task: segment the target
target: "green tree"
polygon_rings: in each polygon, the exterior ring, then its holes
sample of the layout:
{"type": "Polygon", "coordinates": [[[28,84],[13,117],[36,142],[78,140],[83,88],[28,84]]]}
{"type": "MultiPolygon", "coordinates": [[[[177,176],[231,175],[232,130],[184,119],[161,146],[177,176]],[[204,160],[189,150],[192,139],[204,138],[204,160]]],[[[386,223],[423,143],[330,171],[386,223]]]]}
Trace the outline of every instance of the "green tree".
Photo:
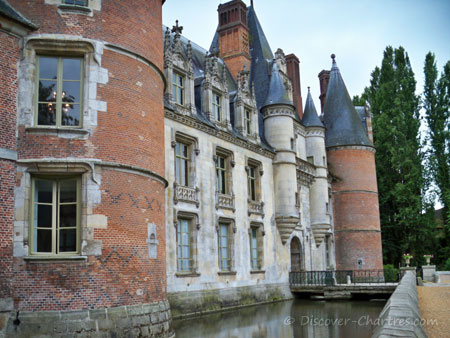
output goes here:
{"type": "Polygon", "coordinates": [[[389,46],[385,49],[381,68],[376,67],[371,75],[370,87],[366,88],[362,97],[368,101],[373,115],[374,144],[376,149],[376,162],[379,196],[381,225],[384,257],[385,263],[392,263],[397,264],[401,261],[403,253],[411,253],[416,258],[422,257],[430,244],[428,240],[430,225],[425,220],[422,213],[425,208],[423,197],[427,188],[422,165],[423,155],[421,151],[419,108],[419,98],[415,93],[416,83],[407,53],[402,46],[395,49],[389,46]]]}
{"type": "Polygon", "coordinates": [[[427,165],[435,184],[438,189],[438,197],[443,206],[443,213],[442,211],[444,232],[439,248],[437,260],[438,263],[444,262],[448,257],[450,253],[450,219],[449,215],[450,207],[450,133],[449,129],[450,117],[450,61],[447,62],[439,79],[438,78],[438,72],[434,54],[430,52],[426,55],[424,68],[425,80],[423,98],[423,106],[425,113],[425,117],[428,127],[428,138],[427,165]]]}

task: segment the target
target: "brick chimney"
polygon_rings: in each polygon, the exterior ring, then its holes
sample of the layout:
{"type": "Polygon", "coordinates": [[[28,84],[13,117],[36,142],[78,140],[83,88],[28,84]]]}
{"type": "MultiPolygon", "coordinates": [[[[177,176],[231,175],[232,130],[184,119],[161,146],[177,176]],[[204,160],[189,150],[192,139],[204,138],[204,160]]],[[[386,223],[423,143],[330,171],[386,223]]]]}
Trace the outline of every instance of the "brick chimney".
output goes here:
{"type": "Polygon", "coordinates": [[[219,5],[218,10],[219,22],[219,26],[217,30],[219,37],[219,56],[225,61],[235,81],[238,73],[246,66],[250,70],[250,61],[251,61],[249,49],[249,30],[247,24],[247,7],[242,0],[232,0],[232,1],[219,5]]]}
{"type": "Polygon", "coordinates": [[[330,71],[328,70],[323,70],[318,74],[320,85],[320,94],[319,98],[321,102],[321,113],[323,113],[324,106],[326,98],[327,90],[330,77],[330,71]]]}
{"type": "Polygon", "coordinates": [[[293,99],[294,105],[297,109],[300,120],[303,116],[303,109],[301,91],[300,72],[299,65],[300,61],[295,54],[290,54],[286,56],[287,72],[288,77],[290,78],[292,83],[293,99]]]}

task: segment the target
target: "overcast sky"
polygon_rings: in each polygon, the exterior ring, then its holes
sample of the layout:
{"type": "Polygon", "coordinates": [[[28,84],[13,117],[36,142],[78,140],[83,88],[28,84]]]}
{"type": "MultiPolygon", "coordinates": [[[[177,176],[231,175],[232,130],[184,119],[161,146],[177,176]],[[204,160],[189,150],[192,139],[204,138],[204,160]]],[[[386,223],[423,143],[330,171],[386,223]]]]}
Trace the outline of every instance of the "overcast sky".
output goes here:
{"type": "MultiPolygon", "coordinates": [[[[317,74],[323,69],[330,69],[331,65],[330,53],[335,53],[337,62],[351,96],[361,94],[365,86],[369,85],[370,75],[376,65],[380,65],[384,49],[388,44],[394,47],[403,46],[408,53],[416,76],[418,93],[422,92],[423,84],[423,65],[426,53],[430,51],[435,52],[440,73],[446,61],[450,60],[450,0],[262,0],[254,0],[255,9],[266,36],[273,51],[281,47],[286,54],[293,53],[299,57],[301,74],[302,94],[305,101],[308,86],[310,86],[316,106],[319,110],[319,84],[317,74]]],[[[171,27],[177,18],[184,27],[183,35],[204,48],[209,48],[217,26],[217,6],[228,1],[212,0],[167,0],[163,7],[163,23],[171,27]]],[[[245,4],[250,5],[250,0],[244,0],[245,4]]]]}

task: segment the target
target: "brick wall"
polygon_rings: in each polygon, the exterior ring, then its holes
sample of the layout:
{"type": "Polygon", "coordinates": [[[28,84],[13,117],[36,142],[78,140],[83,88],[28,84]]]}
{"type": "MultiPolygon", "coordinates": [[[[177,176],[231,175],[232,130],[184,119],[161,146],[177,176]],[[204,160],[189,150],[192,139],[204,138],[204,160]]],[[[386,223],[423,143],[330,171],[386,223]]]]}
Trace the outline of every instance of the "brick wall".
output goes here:
{"type": "MultiPolygon", "coordinates": [[[[19,40],[14,37],[0,31],[0,44],[2,51],[0,54],[0,148],[15,151],[16,147],[16,112],[17,90],[17,64],[19,56],[19,40]]],[[[15,165],[14,161],[6,160],[0,158],[0,299],[11,297],[11,283],[13,240],[14,201],[15,165]]]]}
{"type": "Polygon", "coordinates": [[[329,150],[327,153],[330,172],[336,178],[332,184],[336,255],[336,265],[337,270],[368,269],[383,269],[379,209],[374,153],[367,149],[357,149],[349,147],[342,147],[341,149],[329,150]],[[358,259],[362,259],[362,266],[358,266],[358,259]]]}
{"type": "MultiPolygon", "coordinates": [[[[107,227],[90,227],[89,221],[80,231],[93,233],[93,240],[101,244],[101,252],[88,256],[86,260],[54,261],[31,261],[18,256],[14,258],[13,280],[15,307],[21,311],[71,310],[111,307],[166,301],[165,246],[165,187],[162,180],[152,176],[151,171],[164,177],[164,122],[163,99],[164,82],[160,74],[163,62],[162,51],[162,0],[133,1],[133,5],[123,1],[102,1],[101,11],[94,11],[92,16],[70,13],[61,13],[55,5],[44,4],[44,0],[32,1],[10,1],[23,14],[39,26],[38,34],[69,34],[106,42],[101,59],[101,67],[109,72],[107,84],[97,84],[97,97],[89,98],[106,102],[106,111],[98,111],[96,123],[86,134],[63,137],[57,132],[34,132],[26,129],[30,125],[18,125],[18,160],[46,158],[58,160],[68,158],[112,162],[122,167],[100,166],[96,169],[101,178],[100,190],[101,200],[93,206],[83,205],[83,209],[93,208],[88,214],[100,215],[107,218],[107,227]],[[148,240],[148,223],[156,224],[157,258],[149,258],[148,240]],[[106,48],[109,42],[126,48],[124,52],[106,48]]],[[[17,180],[21,190],[26,180],[17,180]]],[[[12,226],[6,232],[12,237],[12,226]]],[[[82,194],[92,193],[88,188],[82,194]]],[[[84,197],[82,201],[90,200],[84,197]]]]}

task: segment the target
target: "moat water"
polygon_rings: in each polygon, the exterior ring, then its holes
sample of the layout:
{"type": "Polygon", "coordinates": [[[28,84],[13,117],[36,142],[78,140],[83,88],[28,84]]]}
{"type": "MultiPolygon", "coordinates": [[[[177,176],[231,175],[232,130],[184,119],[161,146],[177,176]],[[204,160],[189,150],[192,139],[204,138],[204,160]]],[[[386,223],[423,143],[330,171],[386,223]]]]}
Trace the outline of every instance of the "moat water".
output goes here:
{"type": "Polygon", "coordinates": [[[248,307],[232,311],[219,313],[188,319],[174,320],[174,327],[177,338],[263,338],[300,338],[304,337],[313,338],[369,338],[375,329],[376,321],[384,306],[386,301],[323,301],[299,299],[270,304],[248,307]]]}

